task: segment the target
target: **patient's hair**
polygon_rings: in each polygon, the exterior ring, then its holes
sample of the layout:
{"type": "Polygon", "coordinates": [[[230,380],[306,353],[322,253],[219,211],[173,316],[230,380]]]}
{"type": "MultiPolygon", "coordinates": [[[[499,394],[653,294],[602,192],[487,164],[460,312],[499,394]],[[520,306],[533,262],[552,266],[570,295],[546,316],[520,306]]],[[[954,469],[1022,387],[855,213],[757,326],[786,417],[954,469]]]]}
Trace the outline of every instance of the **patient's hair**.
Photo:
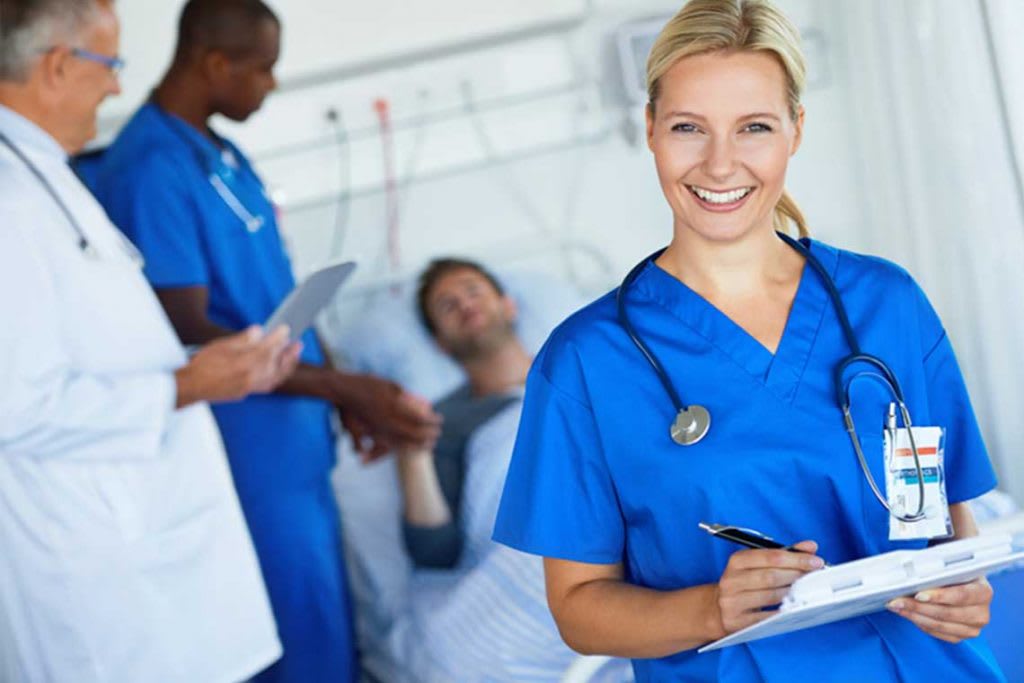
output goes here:
{"type": "Polygon", "coordinates": [[[189,0],[181,12],[178,28],[178,41],[175,56],[175,63],[187,63],[196,50],[216,50],[234,57],[246,55],[252,48],[253,37],[262,22],[267,21],[280,25],[280,21],[272,9],[260,0],[189,0]]]}
{"type": "MultiPolygon", "coordinates": [[[[686,57],[716,52],[762,52],[772,55],[782,66],[786,77],[787,97],[791,118],[797,119],[800,108],[800,99],[806,83],[806,67],[799,32],[789,19],[769,0],[690,0],[664,27],[652,45],[647,64],[648,107],[650,115],[654,115],[659,97],[661,78],[680,60],[686,57]]],[[[774,227],[785,232],[790,222],[795,223],[801,237],[809,234],[803,214],[788,192],[784,191],[775,208],[774,227]]]]}
{"type": "Polygon", "coordinates": [[[495,276],[480,264],[471,260],[455,258],[440,258],[432,261],[420,276],[417,296],[418,310],[421,321],[431,335],[436,334],[436,329],[430,317],[428,310],[428,300],[433,288],[440,279],[452,272],[467,269],[475,271],[485,278],[494,288],[499,295],[505,295],[505,290],[495,276]]]}
{"type": "Polygon", "coordinates": [[[109,8],[113,2],[109,0],[0,0],[0,81],[25,82],[34,60],[52,46],[74,42],[102,8],[109,8]]]}

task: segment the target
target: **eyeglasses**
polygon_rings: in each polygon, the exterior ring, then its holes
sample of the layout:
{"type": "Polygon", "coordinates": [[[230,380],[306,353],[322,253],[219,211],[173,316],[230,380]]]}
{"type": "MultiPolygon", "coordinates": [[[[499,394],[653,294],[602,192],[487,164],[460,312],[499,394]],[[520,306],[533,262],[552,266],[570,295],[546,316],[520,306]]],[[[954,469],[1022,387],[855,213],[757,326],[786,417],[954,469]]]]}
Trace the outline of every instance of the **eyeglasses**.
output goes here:
{"type": "Polygon", "coordinates": [[[102,65],[109,69],[114,76],[118,76],[125,66],[125,61],[118,57],[113,57],[97,53],[81,48],[72,48],[70,52],[73,56],[102,65]]]}

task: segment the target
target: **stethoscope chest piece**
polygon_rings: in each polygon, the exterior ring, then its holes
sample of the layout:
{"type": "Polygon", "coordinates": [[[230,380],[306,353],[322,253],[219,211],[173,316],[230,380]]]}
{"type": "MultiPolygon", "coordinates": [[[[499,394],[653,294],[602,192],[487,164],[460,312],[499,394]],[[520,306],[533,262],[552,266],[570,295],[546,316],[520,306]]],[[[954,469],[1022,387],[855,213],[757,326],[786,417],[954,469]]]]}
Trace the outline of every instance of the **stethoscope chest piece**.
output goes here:
{"type": "Polygon", "coordinates": [[[710,414],[705,408],[699,405],[691,405],[687,408],[679,411],[670,428],[671,437],[676,444],[683,445],[692,445],[698,442],[708,433],[710,425],[710,414]]]}

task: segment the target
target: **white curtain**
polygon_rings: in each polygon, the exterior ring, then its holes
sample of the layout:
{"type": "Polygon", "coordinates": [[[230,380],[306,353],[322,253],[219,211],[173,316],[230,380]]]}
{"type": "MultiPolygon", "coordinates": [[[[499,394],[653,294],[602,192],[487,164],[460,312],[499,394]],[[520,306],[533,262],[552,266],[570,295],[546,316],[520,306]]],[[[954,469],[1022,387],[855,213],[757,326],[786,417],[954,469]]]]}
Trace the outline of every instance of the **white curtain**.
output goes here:
{"type": "Polygon", "coordinates": [[[860,186],[861,206],[847,208],[862,218],[863,226],[839,241],[902,263],[917,277],[942,316],[960,360],[1002,487],[1024,501],[1024,362],[1024,195],[1013,142],[1024,143],[1024,45],[1017,38],[1024,27],[1024,4],[1018,0],[843,0],[824,5],[822,16],[836,42],[831,51],[838,89],[847,99],[848,120],[838,123],[846,128],[860,186]]]}
{"type": "Polygon", "coordinates": [[[1024,27],[1024,3],[1019,0],[978,0],[984,14],[991,42],[992,55],[1000,89],[1008,134],[1012,142],[1017,174],[1016,180],[1024,193],[1024,43],[1020,39],[1020,34],[1024,27]]]}

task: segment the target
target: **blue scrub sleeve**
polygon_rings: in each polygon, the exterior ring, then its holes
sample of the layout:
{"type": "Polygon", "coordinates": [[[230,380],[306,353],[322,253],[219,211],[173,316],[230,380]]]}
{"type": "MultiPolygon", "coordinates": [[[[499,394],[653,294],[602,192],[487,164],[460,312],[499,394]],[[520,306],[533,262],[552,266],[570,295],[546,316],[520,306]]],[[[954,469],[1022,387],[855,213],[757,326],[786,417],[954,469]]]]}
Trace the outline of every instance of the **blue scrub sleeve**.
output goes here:
{"type": "Polygon", "coordinates": [[[623,562],[625,535],[624,524],[618,499],[602,448],[594,415],[589,405],[553,384],[545,372],[545,355],[542,351],[529,375],[518,434],[497,517],[494,540],[526,552],[543,556],[597,564],[610,564],[623,562]]]}
{"type": "Polygon", "coordinates": [[[937,314],[923,292],[917,287],[919,321],[921,325],[924,348],[924,367],[930,416],[929,424],[945,427],[945,464],[947,495],[949,504],[961,503],[977,497],[994,488],[997,482],[954,350],[937,314]]]}
{"type": "Polygon", "coordinates": [[[202,219],[186,179],[191,175],[172,157],[155,150],[140,159],[130,174],[125,174],[111,183],[110,195],[101,198],[113,223],[131,239],[145,258],[145,275],[154,288],[204,286],[208,284],[209,276],[200,230],[202,219]]]}
{"type": "Polygon", "coordinates": [[[948,337],[944,334],[925,360],[925,367],[932,424],[944,426],[946,431],[945,448],[945,461],[947,494],[950,505],[973,499],[994,488],[997,482],[963,378],[948,337]]]}

